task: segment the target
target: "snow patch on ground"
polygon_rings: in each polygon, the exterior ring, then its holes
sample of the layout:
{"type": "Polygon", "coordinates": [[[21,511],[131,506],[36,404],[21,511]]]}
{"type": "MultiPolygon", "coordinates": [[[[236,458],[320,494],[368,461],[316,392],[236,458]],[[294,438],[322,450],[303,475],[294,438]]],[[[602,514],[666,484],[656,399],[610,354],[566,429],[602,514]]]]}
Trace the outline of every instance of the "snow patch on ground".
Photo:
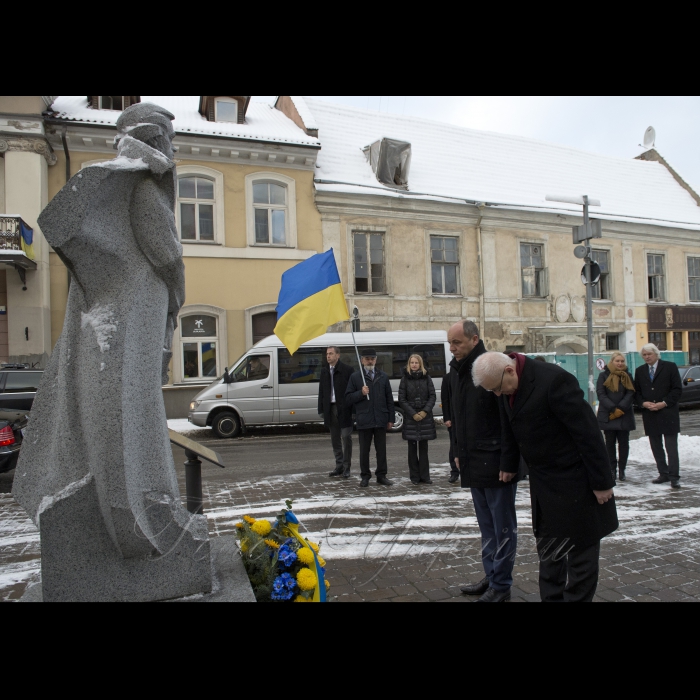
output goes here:
{"type": "Polygon", "coordinates": [[[209,439],[214,436],[210,427],[202,428],[193,424],[186,419],[173,419],[168,421],[168,428],[187,437],[194,439],[209,439]]]}

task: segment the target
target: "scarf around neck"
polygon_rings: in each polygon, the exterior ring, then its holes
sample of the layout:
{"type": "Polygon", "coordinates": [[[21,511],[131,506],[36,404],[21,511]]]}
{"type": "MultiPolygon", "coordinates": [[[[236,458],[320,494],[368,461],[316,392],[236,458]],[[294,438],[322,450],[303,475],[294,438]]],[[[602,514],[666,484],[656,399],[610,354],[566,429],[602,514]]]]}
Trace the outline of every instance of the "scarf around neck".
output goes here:
{"type": "Polygon", "coordinates": [[[613,366],[611,361],[607,366],[610,374],[604,383],[604,386],[612,392],[616,394],[619,390],[620,381],[626,390],[635,390],[635,388],[625,366],[625,369],[620,370],[613,366]]]}

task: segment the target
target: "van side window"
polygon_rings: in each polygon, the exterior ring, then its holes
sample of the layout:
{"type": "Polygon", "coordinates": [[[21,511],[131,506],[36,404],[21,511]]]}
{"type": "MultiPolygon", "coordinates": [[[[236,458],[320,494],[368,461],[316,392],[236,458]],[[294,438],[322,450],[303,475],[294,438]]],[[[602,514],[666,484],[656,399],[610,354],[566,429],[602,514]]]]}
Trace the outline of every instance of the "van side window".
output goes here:
{"type": "Polygon", "coordinates": [[[278,372],[280,385],[297,384],[319,383],[322,369],[325,363],[326,348],[300,348],[292,357],[286,348],[279,348],[278,353],[278,361],[279,367],[278,372]]]}
{"type": "Polygon", "coordinates": [[[268,379],[270,372],[270,355],[254,355],[248,357],[234,372],[232,376],[233,383],[249,382],[259,380],[264,380],[268,379]]]}
{"type": "Polygon", "coordinates": [[[425,368],[433,379],[445,377],[446,367],[443,345],[436,344],[434,345],[405,345],[377,346],[376,349],[378,354],[377,363],[378,368],[385,372],[391,379],[400,379],[411,355],[418,354],[423,358],[425,368]]]}
{"type": "Polygon", "coordinates": [[[37,391],[42,377],[42,373],[34,372],[8,372],[5,386],[5,393],[28,393],[37,391]]]}

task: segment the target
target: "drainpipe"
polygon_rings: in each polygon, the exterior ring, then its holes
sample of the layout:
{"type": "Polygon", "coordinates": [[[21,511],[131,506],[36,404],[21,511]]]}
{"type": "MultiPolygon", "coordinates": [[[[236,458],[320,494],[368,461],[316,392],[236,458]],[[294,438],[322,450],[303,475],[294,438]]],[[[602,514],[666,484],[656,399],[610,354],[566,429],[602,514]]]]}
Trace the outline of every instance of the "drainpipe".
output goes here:
{"type": "Polygon", "coordinates": [[[66,175],[66,183],[70,180],[71,176],[71,166],[70,155],[68,147],[66,135],[67,133],[67,127],[63,127],[61,134],[61,138],[65,156],[66,164],[65,163],[66,175]]]}
{"type": "Polygon", "coordinates": [[[476,225],[477,237],[479,276],[479,316],[481,337],[485,337],[485,311],[484,288],[484,276],[483,257],[481,224],[483,219],[483,213],[486,206],[485,202],[478,205],[479,213],[479,218],[476,225]]]}

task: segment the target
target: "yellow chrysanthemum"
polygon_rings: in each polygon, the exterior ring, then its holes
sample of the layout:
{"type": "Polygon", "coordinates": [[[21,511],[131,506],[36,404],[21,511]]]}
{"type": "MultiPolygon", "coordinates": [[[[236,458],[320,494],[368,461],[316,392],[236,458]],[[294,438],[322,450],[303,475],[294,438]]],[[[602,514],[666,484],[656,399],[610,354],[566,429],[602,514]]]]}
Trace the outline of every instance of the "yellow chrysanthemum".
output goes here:
{"type": "Polygon", "coordinates": [[[301,595],[299,595],[295,598],[294,602],[297,603],[305,603],[312,602],[308,600],[308,599],[301,595]]]}
{"type": "Polygon", "coordinates": [[[314,564],[315,559],[312,551],[304,547],[298,550],[297,555],[298,558],[301,563],[308,566],[314,564]]]}
{"type": "Polygon", "coordinates": [[[263,537],[269,535],[272,529],[272,526],[270,522],[266,520],[259,520],[251,525],[251,530],[257,534],[263,537]]]}
{"type": "Polygon", "coordinates": [[[245,540],[241,542],[241,551],[245,553],[246,552],[247,552],[249,548],[249,544],[247,540],[245,540]]]}
{"type": "Polygon", "coordinates": [[[280,545],[276,542],[273,540],[266,539],[264,542],[267,546],[273,549],[279,549],[280,545]]]}
{"type": "Polygon", "coordinates": [[[236,528],[238,529],[242,529],[244,528],[244,524],[239,522],[240,523],[236,523],[236,528]]]}
{"type": "Polygon", "coordinates": [[[308,541],[308,543],[313,550],[318,554],[320,550],[320,545],[310,541],[308,541]]]}
{"type": "Polygon", "coordinates": [[[317,577],[312,571],[307,568],[302,568],[297,575],[297,582],[301,591],[306,591],[313,590],[317,584],[317,577]]]}
{"type": "Polygon", "coordinates": [[[326,591],[330,590],[331,586],[327,579],[325,581],[326,591]]]}
{"type": "Polygon", "coordinates": [[[316,557],[318,558],[319,565],[324,568],[326,567],[326,561],[320,556],[316,557]]]}
{"type": "Polygon", "coordinates": [[[247,516],[244,516],[243,520],[249,524],[252,525],[256,522],[256,520],[250,516],[246,515],[247,516]]]}

